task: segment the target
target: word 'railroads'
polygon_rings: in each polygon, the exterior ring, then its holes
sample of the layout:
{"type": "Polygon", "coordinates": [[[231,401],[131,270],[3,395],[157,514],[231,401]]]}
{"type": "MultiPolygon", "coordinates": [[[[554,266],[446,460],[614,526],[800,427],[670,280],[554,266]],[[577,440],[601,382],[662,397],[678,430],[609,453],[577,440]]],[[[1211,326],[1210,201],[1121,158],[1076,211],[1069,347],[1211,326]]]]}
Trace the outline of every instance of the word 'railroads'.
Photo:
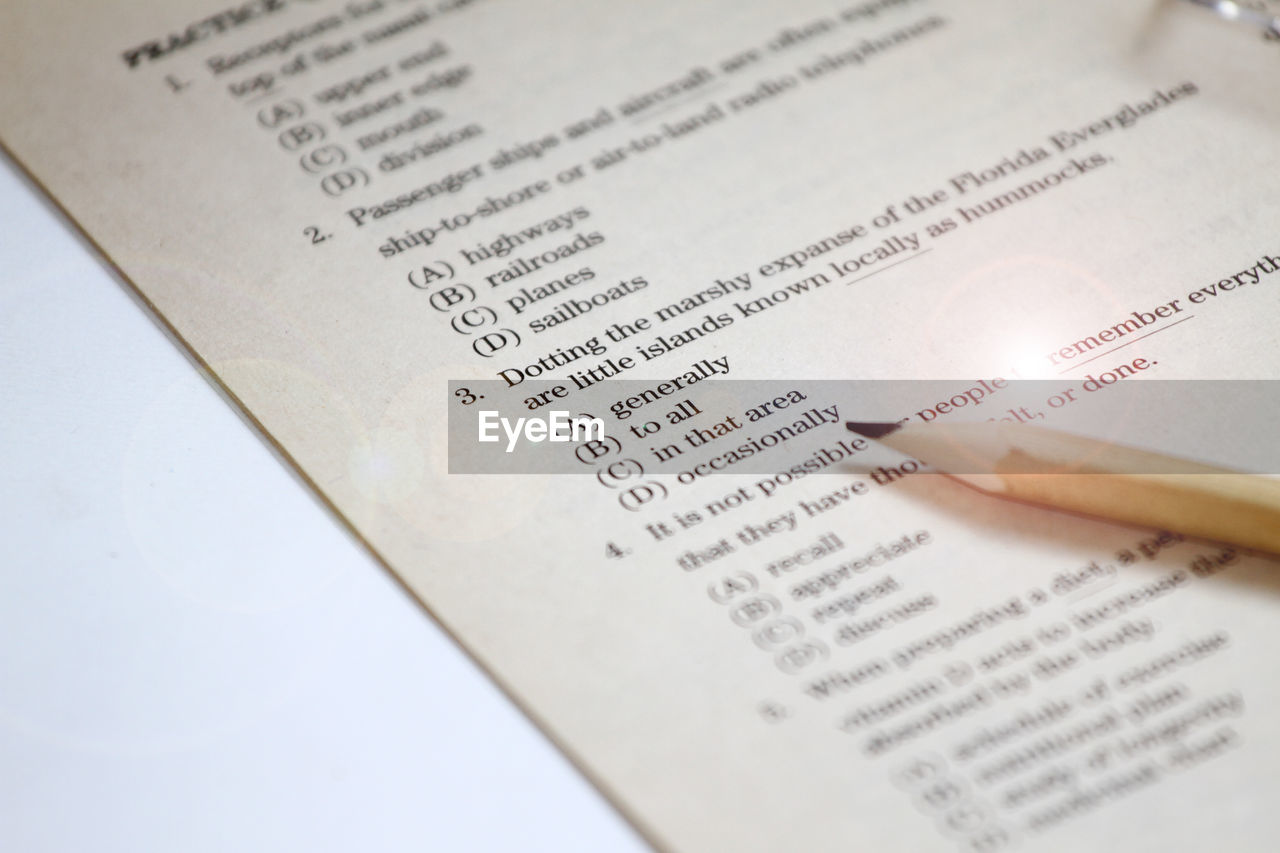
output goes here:
{"type": "Polygon", "coordinates": [[[522,434],[526,441],[537,443],[542,441],[559,442],[570,442],[604,440],[604,422],[599,418],[580,416],[571,417],[567,411],[551,411],[548,418],[532,417],[515,419],[514,423],[493,410],[483,410],[478,413],[478,441],[484,443],[499,442],[498,426],[506,434],[508,442],[505,452],[512,453],[522,434]],[[579,430],[583,433],[580,439],[579,430]]]}

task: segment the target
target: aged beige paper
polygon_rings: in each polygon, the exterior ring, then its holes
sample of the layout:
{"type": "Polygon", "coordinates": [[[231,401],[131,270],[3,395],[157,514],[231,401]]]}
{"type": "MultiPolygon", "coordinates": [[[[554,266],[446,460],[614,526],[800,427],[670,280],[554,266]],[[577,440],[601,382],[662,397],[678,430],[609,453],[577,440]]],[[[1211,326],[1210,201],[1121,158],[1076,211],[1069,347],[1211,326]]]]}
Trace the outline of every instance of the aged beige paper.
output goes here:
{"type": "Polygon", "coordinates": [[[993,396],[1010,377],[1053,379],[1085,400],[1090,379],[1275,378],[1280,364],[1280,175],[1274,167],[1280,112],[1266,79],[1277,45],[1182,4],[905,0],[737,4],[338,0],[11,0],[0,7],[0,139],[329,503],[657,847],[674,850],[1273,850],[1280,676],[1269,660],[1279,608],[1275,561],[1163,534],[1007,506],[910,470],[852,463],[865,447],[798,455],[776,436],[784,426],[841,447],[852,401],[806,393],[735,409],[715,380],[950,379],[961,398],[918,399],[906,414],[944,416],[984,393],[992,416],[1031,417],[993,396]],[[616,454],[581,476],[448,474],[447,420],[501,404],[576,411],[579,390],[608,378],[658,390],[602,417],[616,454]],[[664,456],[676,474],[641,473],[664,456]],[[759,468],[719,474],[750,454],[759,468]]]}

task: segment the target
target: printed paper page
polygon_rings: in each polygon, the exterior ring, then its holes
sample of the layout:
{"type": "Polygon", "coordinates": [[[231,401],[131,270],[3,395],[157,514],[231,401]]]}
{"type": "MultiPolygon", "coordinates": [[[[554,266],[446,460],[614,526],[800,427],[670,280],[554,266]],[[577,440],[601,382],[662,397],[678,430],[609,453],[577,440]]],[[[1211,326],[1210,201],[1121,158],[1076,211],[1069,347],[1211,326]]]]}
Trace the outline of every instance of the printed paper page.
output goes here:
{"type": "MultiPolygon", "coordinates": [[[[676,850],[1266,850],[1274,847],[1276,777],[1275,560],[1179,536],[1044,511],[982,496],[846,432],[848,419],[1085,421],[1130,382],[1273,379],[1280,363],[1276,143],[1280,112],[1264,80],[1276,43],[1182,3],[854,0],[779,4],[329,0],[18,2],[0,8],[0,139],[308,482],[657,848],[676,850]],[[838,380],[892,381],[897,408],[873,411],[838,380]],[[531,473],[514,445],[536,444],[578,474],[531,473]],[[553,446],[554,420],[584,416],[584,437],[553,446]],[[506,473],[472,474],[475,450],[506,473]],[[1013,385],[1030,379],[1041,392],[1014,399],[1013,385]]],[[[1173,425],[1191,426],[1207,461],[1245,465],[1268,436],[1191,395],[1144,407],[1140,438],[1156,449],[1173,425]]]]}

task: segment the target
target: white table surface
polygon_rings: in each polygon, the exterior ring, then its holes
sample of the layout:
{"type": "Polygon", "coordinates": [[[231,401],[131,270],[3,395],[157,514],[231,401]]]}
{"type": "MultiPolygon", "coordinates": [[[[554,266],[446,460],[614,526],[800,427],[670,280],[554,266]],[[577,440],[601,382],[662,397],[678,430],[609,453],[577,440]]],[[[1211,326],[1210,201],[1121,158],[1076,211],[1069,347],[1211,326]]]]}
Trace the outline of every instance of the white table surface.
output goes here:
{"type": "Polygon", "coordinates": [[[0,154],[0,496],[4,558],[0,579],[0,851],[461,851],[484,850],[626,851],[646,849],[620,817],[347,533],[210,386],[86,244],[0,154]]]}

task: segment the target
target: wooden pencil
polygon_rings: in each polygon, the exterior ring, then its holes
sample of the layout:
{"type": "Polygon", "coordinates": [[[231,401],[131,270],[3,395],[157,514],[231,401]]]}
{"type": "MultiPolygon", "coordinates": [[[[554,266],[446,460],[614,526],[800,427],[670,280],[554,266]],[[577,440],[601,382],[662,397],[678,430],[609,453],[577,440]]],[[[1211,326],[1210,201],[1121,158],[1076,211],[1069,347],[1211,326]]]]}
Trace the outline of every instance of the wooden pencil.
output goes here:
{"type": "Polygon", "coordinates": [[[1230,470],[1032,425],[998,422],[946,425],[848,422],[847,429],[928,464],[936,470],[989,494],[1121,522],[1161,529],[1280,554],[1280,479],[1230,470]]]}

